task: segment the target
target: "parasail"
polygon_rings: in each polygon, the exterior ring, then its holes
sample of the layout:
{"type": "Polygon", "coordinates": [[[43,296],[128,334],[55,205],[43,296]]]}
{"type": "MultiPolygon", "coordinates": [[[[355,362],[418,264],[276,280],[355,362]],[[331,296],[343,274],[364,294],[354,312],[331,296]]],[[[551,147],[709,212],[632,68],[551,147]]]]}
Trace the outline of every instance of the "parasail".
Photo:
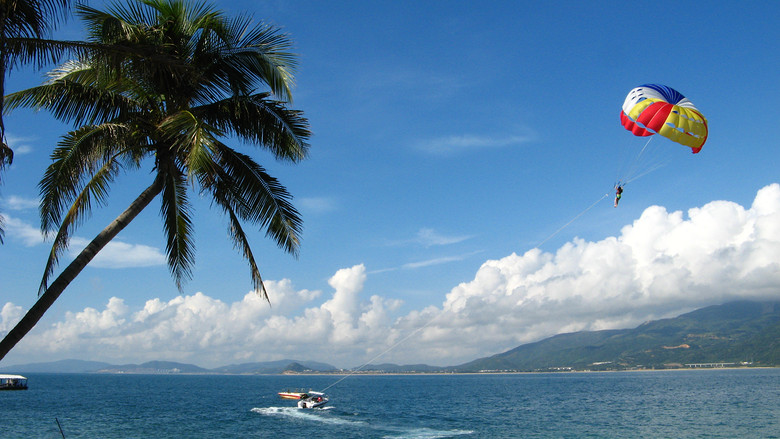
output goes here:
{"type": "Polygon", "coordinates": [[[680,144],[691,148],[693,153],[698,153],[707,139],[708,133],[707,120],[692,103],[683,95],[670,87],[657,84],[645,84],[630,91],[623,105],[621,116],[621,122],[625,128],[637,136],[647,136],[658,134],[680,144]]]}

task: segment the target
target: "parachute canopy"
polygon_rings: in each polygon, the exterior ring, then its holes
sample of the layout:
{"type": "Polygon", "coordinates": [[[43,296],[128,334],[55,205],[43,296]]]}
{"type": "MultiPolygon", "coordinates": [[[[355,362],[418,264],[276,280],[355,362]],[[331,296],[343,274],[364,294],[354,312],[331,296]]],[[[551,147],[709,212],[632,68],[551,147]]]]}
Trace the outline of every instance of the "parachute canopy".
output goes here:
{"type": "Polygon", "coordinates": [[[655,134],[659,134],[673,141],[691,148],[693,153],[698,153],[706,141],[708,134],[707,120],[685,96],[670,87],[656,84],[645,84],[630,91],[625,100],[621,114],[621,122],[625,128],[637,136],[649,136],[655,134]]]}

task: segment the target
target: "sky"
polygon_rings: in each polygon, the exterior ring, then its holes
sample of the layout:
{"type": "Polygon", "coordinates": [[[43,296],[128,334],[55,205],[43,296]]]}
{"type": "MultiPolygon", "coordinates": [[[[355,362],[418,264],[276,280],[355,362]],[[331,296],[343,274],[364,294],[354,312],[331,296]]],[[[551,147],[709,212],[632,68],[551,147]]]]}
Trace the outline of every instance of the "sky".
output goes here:
{"type": "MultiPolygon", "coordinates": [[[[251,154],[289,189],[305,223],[299,257],[283,253],[258,229],[249,235],[271,302],[252,292],[248,266],[228,239],[226,218],[206,200],[195,196],[196,262],[192,277],[179,291],[166,268],[159,204],[156,200],[80,274],[38,324],[0,363],[10,365],[74,358],[119,364],[157,360],[180,361],[206,367],[278,359],[315,360],[346,368],[375,363],[457,365],[564,332],[634,327],[644,322],[734,300],[776,300],[780,298],[780,157],[775,130],[779,122],[780,2],[645,2],[285,1],[245,0],[215,3],[229,14],[246,13],[283,29],[294,42],[299,61],[291,107],[302,110],[312,125],[311,156],[299,165],[276,162],[262,149],[233,143],[236,148],[251,154]],[[663,138],[637,138],[623,128],[618,117],[628,91],[645,83],[666,84],[685,94],[708,119],[710,135],[700,154],[663,138]],[[613,207],[613,186],[619,178],[630,179],[618,208],[613,207]]],[[[71,128],[42,113],[20,109],[6,117],[7,138],[16,155],[0,186],[0,211],[5,219],[5,244],[0,247],[0,335],[4,335],[34,303],[50,244],[40,235],[37,186],[59,137],[71,128]]],[[[106,206],[96,208],[71,241],[72,257],[152,182],[151,164],[117,179],[106,206]]],[[[7,92],[40,84],[44,72],[25,69],[10,73],[7,92]]],[[[55,35],[64,39],[82,38],[80,23],[74,18],[55,35]]]]}

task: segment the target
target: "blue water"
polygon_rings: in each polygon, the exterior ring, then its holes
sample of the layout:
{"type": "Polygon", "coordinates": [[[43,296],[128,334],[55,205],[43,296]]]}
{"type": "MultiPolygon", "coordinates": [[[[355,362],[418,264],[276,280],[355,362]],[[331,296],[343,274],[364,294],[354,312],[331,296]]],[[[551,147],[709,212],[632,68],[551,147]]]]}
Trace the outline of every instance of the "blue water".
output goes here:
{"type": "Polygon", "coordinates": [[[307,387],[321,390],[341,378],[330,376],[223,376],[28,374],[30,390],[0,392],[0,438],[62,438],[56,420],[61,424],[65,438],[280,438],[284,437],[341,438],[780,438],[780,369],[680,371],[482,375],[350,376],[328,390],[330,404],[325,410],[298,410],[294,401],[281,400],[275,393],[288,388],[307,387]]]}

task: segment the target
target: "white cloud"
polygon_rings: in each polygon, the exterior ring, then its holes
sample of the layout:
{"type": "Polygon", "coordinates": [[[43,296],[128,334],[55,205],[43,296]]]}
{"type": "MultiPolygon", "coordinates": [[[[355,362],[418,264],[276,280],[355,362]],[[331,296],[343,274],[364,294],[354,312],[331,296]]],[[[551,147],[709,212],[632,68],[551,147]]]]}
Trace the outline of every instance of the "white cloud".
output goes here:
{"type": "MultiPolygon", "coordinates": [[[[255,292],[248,292],[241,301],[230,305],[201,293],[177,297],[167,302],[157,298],[149,300],[141,310],[132,313],[120,298],[113,297],[103,310],[88,308],[76,313],[67,313],[64,319],[46,328],[37,328],[21,342],[15,351],[29,355],[66,355],[72,357],[111,359],[115,361],[143,361],[162,358],[215,366],[232,362],[300,356],[341,362],[350,361],[342,352],[357,355],[368,346],[381,345],[392,322],[389,314],[400,306],[400,301],[384,299],[376,295],[363,302],[359,296],[366,276],[364,266],[339,270],[329,282],[334,289],[332,297],[321,305],[307,308],[298,316],[287,317],[289,310],[308,304],[319,296],[320,292],[294,291],[289,281],[265,283],[273,302],[272,307],[255,292]]],[[[9,310],[9,317],[3,316],[3,327],[10,326],[14,316],[9,310]]],[[[10,303],[5,309],[16,310],[10,303]]]]}
{"type": "Polygon", "coordinates": [[[39,228],[34,227],[17,218],[9,216],[6,216],[4,220],[6,235],[10,238],[20,240],[25,246],[30,247],[44,243],[45,239],[39,228]]]}
{"type": "Polygon", "coordinates": [[[428,140],[417,145],[418,149],[434,154],[451,154],[471,150],[480,150],[488,148],[495,148],[519,145],[533,140],[533,136],[529,134],[513,134],[501,136],[490,136],[470,134],[463,135],[452,135],[428,140]]]}
{"type": "Polygon", "coordinates": [[[14,152],[14,155],[20,155],[32,153],[34,149],[29,142],[33,142],[37,139],[28,137],[20,137],[12,135],[6,133],[6,139],[8,144],[14,152]]]}
{"type": "Polygon", "coordinates": [[[13,304],[14,303],[7,302],[0,310],[0,334],[4,334],[12,329],[14,325],[20,321],[23,315],[23,311],[21,307],[13,304]]]}
{"type": "MultiPolygon", "coordinates": [[[[536,249],[483,263],[471,281],[455,286],[439,306],[398,314],[402,302],[365,292],[367,273],[363,264],[338,270],[328,282],[333,291],[323,298],[319,291],[296,290],[289,280],[267,283],[273,307],[251,292],[230,305],[200,292],[170,300],[150,299],[142,310],[132,311],[118,298],[112,298],[103,310],[86,309],[48,327],[37,328],[16,347],[17,356],[57,358],[71,357],[119,362],[159,359],[189,361],[209,368],[238,361],[259,361],[286,358],[315,359],[345,367],[358,366],[370,360],[447,365],[458,364],[562,332],[632,327],[644,321],[676,315],[700,307],[737,299],[777,299],[780,282],[780,185],[774,184],[761,189],[749,209],[728,201],[715,201],[682,214],[653,205],[617,236],[593,242],[575,238],[551,254],[536,249]]],[[[7,330],[20,313],[19,308],[7,303],[3,308],[0,329],[7,330]]]]}
{"type": "MultiPolygon", "coordinates": [[[[138,244],[131,244],[115,240],[107,244],[90,263],[90,266],[100,268],[114,268],[141,267],[163,265],[166,263],[166,256],[159,248],[138,244]]],[[[73,237],[69,248],[69,252],[73,258],[84,248],[91,242],[85,238],[73,237]]]]}
{"type": "Polygon", "coordinates": [[[414,269],[444,264],[452,262],[460,261],[473,254],[473,253],[467,255],[449,256],[442,257],[430,259],[422,261],[413,262],[404,264],[401,268],[406,269],[414,269]]]}
{"type": "Polygon", "coordinates": [[[421,228],[417,234],[417,242],[427,247],[434,246],[447,245],[462,242],[472,237],[470,236],[445,236],[440,234],[434,230],[429,228],[421,228]]]}
{"type": "Polygon", "coordinates": [[[459,243],[472,238],[474,236],[466,235],[457,235],[451,236],[443,235],[435,230],[430,228],[421,228],[413,238],[389,242],[388,245],[393,246],[398,246],[417,245],[425,247],[442,246],[459,243]]]}
{"type": "Polygon", "coordinates": [[[34,199],[26,198],[13,195],[5,198],[3,203],[6,208],[10,210],[28,210],[37,209],[39,205],[39,199],[34,199]]]}
{"type": "MultiPolygon", "coordinates": [[[[106,245],[90,263],[90,267],[105,268],[116,268],[141,267],[162,265],[166,264],[166,256],[158,248],[139,244],[131,244],[115,240],[106,245]]],[[[9,238],[21,241],[25,246],[30,247],[46,243],[45,239],[40,230],[15,217],[8,216],[3,219],[6,233],[9,238]]],[[[72,237],[68,251],[73,259],[90,241],[85,238],[72,237]]]]}
{"type": "Polygon", "coordinates": [[[301,210],[317,214],[324,214],[336,210],[336,204],[333,199],[325,197],[306,197],[296,200],[296,205],[300,206],[301,210]]]}

